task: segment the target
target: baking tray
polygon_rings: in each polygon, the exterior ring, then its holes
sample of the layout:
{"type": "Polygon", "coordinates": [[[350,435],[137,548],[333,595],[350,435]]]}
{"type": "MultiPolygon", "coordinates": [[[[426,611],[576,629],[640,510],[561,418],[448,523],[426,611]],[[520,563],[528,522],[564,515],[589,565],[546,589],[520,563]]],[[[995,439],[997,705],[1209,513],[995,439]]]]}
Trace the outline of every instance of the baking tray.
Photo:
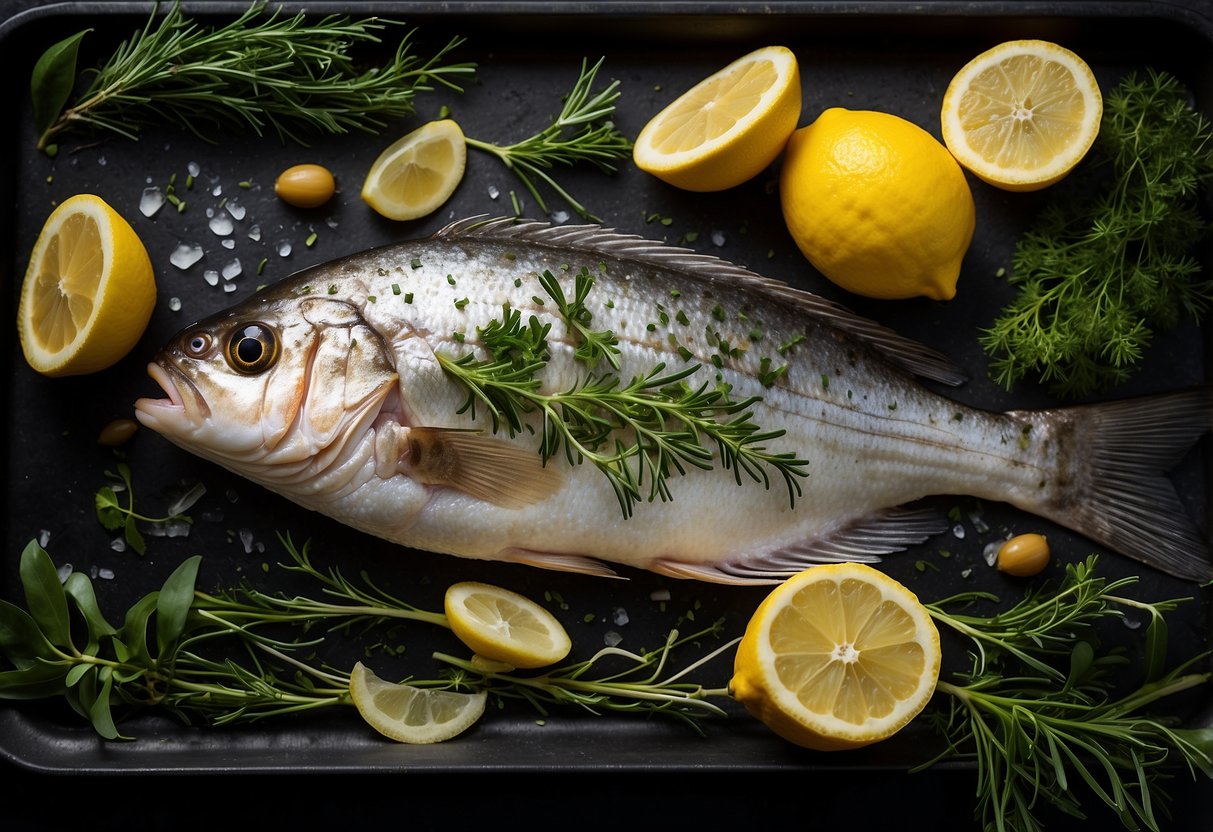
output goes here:
{"type": "MultiPolygon", "coordinates": [[[[1035,36],[1061,42],[1087,58],[1106,90],[1124,73],[1148,66],[1177,74],[1209,113],[1213,25],[1206,5],[1194,3],[423,3],[308,4],[309,14],[382,15],[414,26],[423,52],[457,34],[467,40],[451,57],[478,63],[478,80],[461,95],[442,90],[418,95],[416,115],[375,134],[315,140],[307,149],[269,137],[224,134],[212,145],[175,130],[150,129],[140,141],[72,137],[53,161],[36,152],[27,95],[2,138],[0,221],[4,313],[10,321],[31,245],[53,204],[77,192],[97,192],[129,219],[146,244],[157,272],[161,297],[149,329],[127,360],[94,376],[51,381],[31,372],[9,334],[9,384],[3,391],[6,490],[0,597],[21,601],[16,563],[25,543],[46,533],[54,561],[94,575],[102,607],[114,620],[136,598],[156,588],[185,556],[203,554],[199,586],[210,590],[248,579],[265,590],[317,590],[281,571],[280,532],[312,544],[315,563],[355,576],[364,570],[384,589],[424,609],[440,609],[444,587],[457,580],[486,580],[549,602],[571,631],[576,659],[590,656],[614,630],[625,649],[652,649],[678,622],[724,620],[724,639],[739,634],[766,589],[716,586],[624,570],[625,581],[611,581],[395,548],[297,508],[142,431],[122,451],[144,506],[163,506],[181,485],[205,485],[189,537],[150,539],[146,557],[115,550],[93,513],[93,496],[117,462],[114,450],[97,445],[97,432],[110,419],[130,416],[135,398],[158,393],[143,367],[176,330],[306,266],[389,242],[427,235],[455,217],[513,214],[512,190],[526,217],[545,218],[518,182],[493,159],[472,151],[465,179],[449,203],[425,220],[396,224],[375,216],[357,196],[365,169],[387,143],[448,107],[469,136],[502,142],[519,140],[545,125],[585,59],[605,58],[598,82],[621,84],[616,124],[630,137],[675,94],[757,46],[780,42],[798,53],[804,88],[803,126],[830,105],[895,112],[939,136],[938,106],[950,76],[973,55],[1004,39],[1035,36]],[[336,173],[341,192],[324,210],[305,212],[287,208],[272,195],[276,172],[303,160],[324,163],[336,173]],[[191,162],[200,169],[186,212],[143,217],[138,208],[143,188],[185,178],[191,162]],[[230,251],[208,230],[206,210],[227,196],[247,208],[230,251]],[[201,274],[239,256],[245,269],[232,294],[207,284],[201,274]],[[181,241],[203,244],[205,259],[185,272],[170,265],[170,254],[181,241]],[[260,242],[247,237],[254,223],[262,229],[260,242]]],[[[395,745],[373,734],[352,710],[224,728],[191,727],[160,713],[141,712],[121,724],[133,742],[104,742],[61,702],[0,703],[0,756],[25,770],[62,773],[697,771],[735,772],[908,769],[929,759],[938,741],[921,719],[887,742],[849,753],[819,754],[792,747],[736,708],[699,734],[676,722],[559,709],[543,717],[522,704],[493,710],[457,740],[425,747],[395,745]]],[[[846,295],[821,278],[796,251],[780,220],[775,167],[728,193],[680,193],[625,164],[611,177],[590,168],[558,171],[559,179],[608,226],[714,254],[842,302],[952,356],[973,377],[954,398],[993,410],[1055,403],[1030,385],[1008,393],[989,380],[977,335],[1011,294],[999,271],[1007,267],[1014,242],[1046,197],[1002,193],[971,179],[980,222],[953,302],[874,302],[846,295]]],[[[1170,627],[1176,659],[1206,650],[1209,634],[1206,590],[1150,571],[1068,532],[1004,506],[945,496],[928,502],[960,511],[962,536],[948,532],[881,565],[927,600],[980,588],[1014,601],[1025,587],[987,566],[984,545],[1009,531],[1045,531],[1055,546],[1054,578],[1069,563],[1100,552],[1103,575],[1139,575],[1142,598],[1195,597],[1170,627]]],[[[71,32],[90,27],[81,66],[145,23],[150,6],[142,3],[68,3],[28,8],[16,2],[0,30],[0,62],[21,88],[40,50],[71,32]]],[[[1118,397],[1202,383],[1207,377],[1205,332],[1187,325],[1158,338],[1137,376],[1116,391],[1118,397]]],[[[1204,442],[1175,469],[1175,480],[1194,517],[1206,518],[1207,449],[1204,442]]],[[[420,627],[394,635],[419,673],[436,671],[429,651],[460,652],[452,637],[420,627]]],[[[185,3],[185,12],[207,22],[231,19],[245,4],[185,3]]],[[[1187,724],[1207,724],[1208,704],[1196,695],[1170,704],[1187,724]]],[[[722,686],[732,672],[730,653],[700,672],[705,685],[722,686]]],[[[558,221],[579,222],[557,195],[547,194],[558,221]]],[[[677,653],[686,662],[717,645],[708,638],[677,653]]],[[[367,647],[354,638],[345,649],[350,663],[367,647]]]]}

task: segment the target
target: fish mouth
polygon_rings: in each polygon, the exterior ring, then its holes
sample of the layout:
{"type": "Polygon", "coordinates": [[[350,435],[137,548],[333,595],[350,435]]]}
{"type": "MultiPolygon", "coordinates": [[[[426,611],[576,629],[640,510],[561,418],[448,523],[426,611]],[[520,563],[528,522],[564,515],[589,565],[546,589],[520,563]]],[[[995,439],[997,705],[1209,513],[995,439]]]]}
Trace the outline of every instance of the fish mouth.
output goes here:
{"type": "Polygon", "coordinates": [[[201,424],[210,414],[210,409],[193,383],[170,363],[155,360],[147,366],[148,375],[161,387],[167,398],[139,398],[134,404],[136,419],[145,426],[161,432],[167,427],[177,426],[179,430],[183,423],[193,426],[201,424]]]}

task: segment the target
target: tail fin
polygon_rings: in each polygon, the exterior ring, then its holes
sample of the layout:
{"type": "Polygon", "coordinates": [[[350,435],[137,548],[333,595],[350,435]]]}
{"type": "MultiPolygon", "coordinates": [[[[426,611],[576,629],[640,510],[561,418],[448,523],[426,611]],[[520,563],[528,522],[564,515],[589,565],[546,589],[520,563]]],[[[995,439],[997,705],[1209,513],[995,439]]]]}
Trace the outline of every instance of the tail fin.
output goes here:
{"type": "Polygon", "coordinates": [[[1205,581],[1213,577],[1208,538],[1191,519],[1167,474],[1213,425],[1213,388],[1203,388],[1102,404],[1078,406],[1061,412],[1072,415],[1075,434],[1080,443],[1075,452],[1088,459],[1087,473],[1053,519],[1125,555],[1172,575],[1186,580],[1205,581]]]}

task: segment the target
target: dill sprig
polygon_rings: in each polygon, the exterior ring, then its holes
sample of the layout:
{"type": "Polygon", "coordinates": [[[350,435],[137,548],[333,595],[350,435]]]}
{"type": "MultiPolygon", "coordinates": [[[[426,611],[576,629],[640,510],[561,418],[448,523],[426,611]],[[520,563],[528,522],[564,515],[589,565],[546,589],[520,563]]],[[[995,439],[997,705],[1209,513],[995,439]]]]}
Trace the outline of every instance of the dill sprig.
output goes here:
{"type": "Polygon", "coordinates": [[[948,612],[945,607],[989,597],[970,593],[926,606],[936,621],[969,638],[976,649],[971,669],[955,683],[941,679],[937,687],[947,703],[927,717],[946,740],[946,749],[920,769],[945,759],[974,760],[977,773],[977,813],[987,831],[1034,832],[1042,828],[1036,816],[1037,807],[1047,803],[1070,816],[1083,817],[1081,796],[1091,793],[1113,810],[1127,829],[1158,829],[1156,815],[1166,797],[1161,783],[1178,764],[1213,777],[1213,731],[1175,727],[1175,720],[1151,716],[1148,709],[1157,701],[1207,683],[1211,673],[1192,669],[1207,657],[1196,656],[1164,674],[1167,645],[1165,615],[1181,601],[1142,602],[1120,594],[1138,579],[1134,577],[1110,582],[1096,575],[1096,557],[1068,566],[1065,579],[1057,590],[1040,587],[1009,609],[987,618],[948,612]],[[1116,699],[1110,669],[1129,663],[1123,654],[1097,652],[1100,621],[1123,619],[1126,608],[1147,614],[1142,684],[1116,699]]]}
{"type": "Polygon", "coordinates": [[[615,127],[611,117],[620,94],[618,80],[593,93],[593,85],[604,58],[591,65],[584,58],[579,75],[572,89],[564,98],[562,110],[547,127],[530,137],[509,145],[496,144],[467,137],[467,145],[494,155],[517,176],[545,214],[548,208],[535,180],[544,183],[558,194],[583,218],[599,221],[548,173],[556,165],[570,166],[582,161],[590,162],[606,173],[615,172],[614,160],[626,157],[630,152],[632,142],[615,127]]]}
{"type": "Polygon", "coordinates": [[[142,29],[123,42],[99,68],[90,71],[91,81],[71,106],[66,106],[75,78],[76,50],[85,30],[49,48],[35,68],[32,85],[40,149],[46,149],[59,134],[82,127],[111,132],[134,139],[152,123],[167,122],[207,139],[208,128],[248,128],[258,135],[271,128],[281,138],[305,144],[304,133],[336,134],[359,130],[375,132],[389,119],[413,114],[416,92],[432,90],[434,82],[460,92],[456,80],[475,73],[474,63],[442,63],[445,56],[463,41],[455,37],[427,60],[412,54],[412,30],[402,38],[393,56],[381,66],[360,70],[350,53],[357,46],[380,44],[378,33],[396,22],[370,18],[359,20],[333,14],[312,22],[302,11],[292,17],[280,16],[280,8],[263,15],[264,2],[256,2],[235,20],[220,27],[207,27],[185,16],[175,2],[157,23],[158,6],[142,29]]]}
{"type": "Polygon", "coordinates": [[[1191,252],[1210,227],[1197,210],[1202,187],[1213,175],[1213,126],[1189,105],[1187,91],[1175,77],[1150,70],[1144,77],[1131,73],[1106,98],[1100,134],[1089,160],[1058,186],[1054,197],[1031,228],[1015,243],[1010,280],[1019,291],[979,340],[990,357],[992,378],[1007,388],[1032,376],[1061,396],[1080,396],[1119,384],[1129,378],[1157,332],[1175,327],[1186,315],[1195,320],[1210,306],[1213,289],[1191,252]]]}
{"type": "MultiPolygon", "coordinates": [[[[689,469],[712,470],[717,453],[723,468],[732,471],[739,486],[745,477],[769,489],[771,480],[767,468],[774,468],[786,483],[791,504],[803,493],[799,479],[807,476],[807,462],[790,452],[772,453],[764,444],[785,434],[784,430],[764,431],[753,421],[752,407],[762,400],[760,396],[734,400],[726,384],[691,386],[686,381],[701,368],[696,363],[668,373],[663,362],[625,384],[617,374],[590,372],[567,390],[545,392],[539,375],[549,360],[547,337],[551,329],[533,316],[524,324],[519,311],[506,305],[501,316],[478,330],[481,343],[489,355],[479,360],[473,351],[456,358],[439,353],[438,359],[445,372],[469,392],[459,412],[476,417],[478,406],[488,412],[494,434],[505,428],[511,436],[535,431],[526,418],[533,413],[541,414],[539,452],[545,463],[562,452],[571,465],[589,460],[609,479],[624,516],[630,518],[638,501],[672,500],[668,479],[675,473],[685,475],[689,469]]],[[[583,304],[595,282],[585,268],[577,276],[573,302],[568,300],[550,271],[540,281],[580,343],[574,355],[591,366],[604,356],[615,366],[616,340],[611,332],[591,329],[591,315],[583,304]]]]}

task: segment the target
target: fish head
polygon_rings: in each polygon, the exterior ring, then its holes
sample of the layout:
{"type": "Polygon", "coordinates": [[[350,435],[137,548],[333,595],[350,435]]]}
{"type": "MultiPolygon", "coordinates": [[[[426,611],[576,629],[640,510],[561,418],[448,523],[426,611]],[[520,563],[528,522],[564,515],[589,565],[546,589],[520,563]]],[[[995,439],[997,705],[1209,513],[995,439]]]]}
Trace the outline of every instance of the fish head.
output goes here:
{"type": "Polygon", "coordinates": [[[332,460],[359,430],[369,430],[381,407],[397,388],[399,380],[391,351],[353,303],[335,298],[284,296],[269,293],[187,327],[175,335],[148,366],[149,375],[162,387],[165,398],[140,398],[135,405],[137,420],[188,451],[250,476],[250,468],[264,471],[285,465],[298,465],[321,455],[332,460]]]}

